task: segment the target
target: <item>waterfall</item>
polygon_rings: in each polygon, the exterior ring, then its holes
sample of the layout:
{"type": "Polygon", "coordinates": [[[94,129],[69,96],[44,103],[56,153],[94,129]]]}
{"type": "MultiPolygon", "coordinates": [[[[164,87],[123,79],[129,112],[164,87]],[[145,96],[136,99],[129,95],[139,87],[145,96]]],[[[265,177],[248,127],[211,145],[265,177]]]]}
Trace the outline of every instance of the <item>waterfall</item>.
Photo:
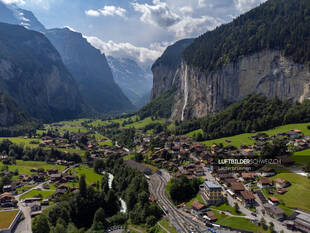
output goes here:
{"type": "Polygon", "coordinates": [[[184,82],[184,105],[182,109],[182,114],[181,119],[183,122],[184,118],[184,115],[185,111],[188,101],[188,93],[189,95],[188,90],[188,67],[189,66],[185,65],[185,69],[184,82]]]}

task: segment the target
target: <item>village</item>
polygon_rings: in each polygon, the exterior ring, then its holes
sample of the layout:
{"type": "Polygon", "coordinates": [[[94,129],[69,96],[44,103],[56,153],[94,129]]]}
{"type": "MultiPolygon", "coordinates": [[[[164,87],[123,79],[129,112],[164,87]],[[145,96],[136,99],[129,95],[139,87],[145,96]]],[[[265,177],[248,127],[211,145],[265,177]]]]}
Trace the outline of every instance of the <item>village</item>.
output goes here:
{"type": "MultiPolygon", "coordinates": [[[[119,155],[123,157],[127,165],[143,172],[148,179],[154,172],[153,168],[166,172],[172,178],[179,178],[184,175],[189,179],[199,178],[204,181],[201,183],[199,194],[203,201],[193,200],[189,206],[185,203],[172,208],[178,208],[183,215],[191,218],[200,224],[213,227],[217,225],[218,215],[236,216],[234,214],[258,225],[263,218],[273,223],[276,229],[287,230],[298,230],[309,232],[310,216],[302,211],[286,211],[284,202],[277,197],[290,191],[291,183],[287,180],[273,177],[280,173],[282,169],[289,169],[296,162],[288,155],[292,151],[300,151],[310,148],[310,137],[304,136],[300,130],[294,130],[271,137],[261,133],[252,135],[253,145],[243,145],[239,148],[214,144],[208,148],[203,143],[194,142],[191,137],[179,136],[168,136],[163,133],[151,135],[138,131],[134,139],[136,147],[130,150],[119,146],[104,144],[109,139],[103,138],[96,138],[89,133],[73,132],[60,133],[56,131],[52,131],[39,135],[25,137],[33,145],[43,148],[63,149],[65,153],[71,149],[80,150],[86,154],[82,163],[64,159],[58,160],[49,159],[46,164],[62,166],[62,169],[52,168],[48,169],[40,168],[31,168],[29,174],[17,174],[12,171],[4,170],[0,172],[0,176],[8,176],[16,177],[10,184],[3,186],[2,194],[0,194],[0,208],[7,210],[12,209],[29,210],[30,219],[35,216],[41,214],[44,209],[67,193],[78,191],[74,183],[78,181],[78,177],[71,168],[80,166],[80,164],[91,165],[96,159],[104,159],[110,156],[119,155]],[[255,167],[251,167],[250,171],[242,169],[238,172],[223,168],[216,163],[218,158],[236,158],[240,157],[253,158],[259,155],[264,145],[275,138],[279,138],[284,141],[288,149],[287,154],[276,156],[283,162],[278,166],[274,167],[266,165],[255,167]],[[34,191],[50,191],[48,196],[37,195],[21,199],[21,196],[34,191]],[[217,207],[224,205],[231,206],[221,210],[217,207]],[[138,154],[143,156],[139,161],[135,161],[138,154]]],[[[154,195],[149,199],[155,201],[165,209],[160,198],[154,195]]],[[[4,161],[8,160],[8,155],[1,155],[0,160],[4,161]]],[[[96,187],[97,183],[93,182],[92,186],[96,187]]]]}

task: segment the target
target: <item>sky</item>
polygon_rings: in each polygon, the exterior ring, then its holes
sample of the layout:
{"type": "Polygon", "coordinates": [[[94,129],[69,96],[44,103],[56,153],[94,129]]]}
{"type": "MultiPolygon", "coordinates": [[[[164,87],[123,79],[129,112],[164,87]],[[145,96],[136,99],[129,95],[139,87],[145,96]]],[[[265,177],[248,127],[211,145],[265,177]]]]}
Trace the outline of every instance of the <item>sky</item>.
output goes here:
{"type": "Polygon", "coordinates": [[[197,37],[209,30],[211,30],[220,25],[231,21],[236,17],[266,1],[264,0],[1,0],[9,4],[14,3],[23,8],[32,11],[41,22],[48,28],[64,27],[66,26],[82,33],[88,40],[91,43],[107,55],[111,55],[117,57],[127,57],[132,58],[144,65],[149,65],[160,56],[166,47],[171,44],[180,39],[197,37]]]}

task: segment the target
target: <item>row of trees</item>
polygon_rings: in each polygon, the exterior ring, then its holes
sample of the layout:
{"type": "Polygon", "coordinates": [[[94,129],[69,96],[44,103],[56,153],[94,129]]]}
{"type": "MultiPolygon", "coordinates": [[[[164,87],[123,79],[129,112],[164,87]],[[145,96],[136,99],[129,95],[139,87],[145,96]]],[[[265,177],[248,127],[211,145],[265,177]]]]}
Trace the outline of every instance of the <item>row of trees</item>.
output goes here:
{"type": "MultiPolygon", "coordinates": [[[[45,150],[39,147],[35,148],[33,148],[25,147],[23,144],[19,145],[15,144],[8,140],[4,140],[0,142],[0,150],[2,153],[2,155],[7,155],[8,159],[7,160],[11,163],[10,161],[18,160],[22,160],[29,161],[27,160],[36,161],[48,161],[52,159],[55,160],[62,160],[64,159],[68,161],[72,161],[76,163],[78,163],[82,161],[80,155],[79,155],[75,153],[72,154],[68,153],[68,154],[58,150],[53,149],[49,150],[45,150]]],[[[6,160],[3,162],[6,163],[6,160]]]]}

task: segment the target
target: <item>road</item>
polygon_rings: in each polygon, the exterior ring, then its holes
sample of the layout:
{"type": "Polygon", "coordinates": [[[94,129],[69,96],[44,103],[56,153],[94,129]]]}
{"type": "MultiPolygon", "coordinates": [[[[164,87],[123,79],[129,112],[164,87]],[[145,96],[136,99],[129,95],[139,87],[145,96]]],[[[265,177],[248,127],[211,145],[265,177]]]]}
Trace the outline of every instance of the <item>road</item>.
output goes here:
{"type": "MultiPolygon", "coordinates": [[[[49,180],[44,182],[43,182],[32,188],[23,193],[19,194],[20,195],[15,196],[15,198],[18,202],[18,206],[21,211],[22,211],[24,216],[24,220],[19,223],[14,231],[14,233],[32,233],[31,224],[32,218],[31,220],[31,215],[30,208],[25,205],[20,199],[21,196],[33,190],[38,189],[43,189],[43,185],[50,182],[49,180]]],[[[67,171],[73,167],[77,166],[75,165],[70,167],[69,167],[62,171],[62,174],[66,173],[67,171]]]]}

